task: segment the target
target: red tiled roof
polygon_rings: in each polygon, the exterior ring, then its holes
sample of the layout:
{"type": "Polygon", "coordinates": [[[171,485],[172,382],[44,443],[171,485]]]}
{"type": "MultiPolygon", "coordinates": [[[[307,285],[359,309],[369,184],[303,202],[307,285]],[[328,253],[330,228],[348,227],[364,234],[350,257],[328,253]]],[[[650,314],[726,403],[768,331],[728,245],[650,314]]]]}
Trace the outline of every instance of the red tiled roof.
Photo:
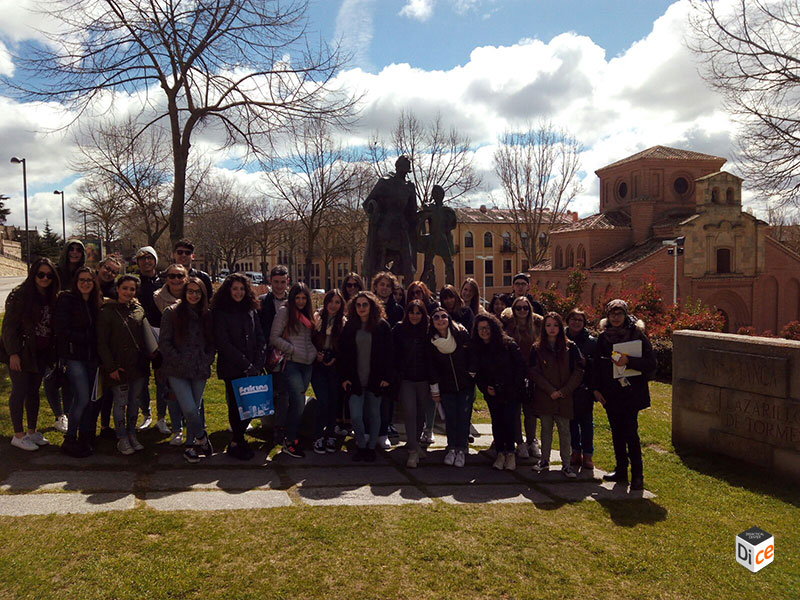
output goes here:
{"type": "Polygon", "coordinates": [[[657,145],[627,157],[598,169],[596,173],[640,159],[679,160],[722,161],[722,163],[727,162],[725,158],[692,151],[657,145]]]}
{"type": "MultiPolygon", "coordinates": [[[[457,217],[457,221],[461,223],[514,223],[512,212],[508,209],[492,208],[487,208],[485,212],[478,208],[466,207],[468,208],[454,208],[457,217]]],[[[560,223],[566,223],[571,222],[571,218],[565,214],[559,220],[560,223]]],[[[549,221],[550,215],[550,211],[544,211],[543,216],[544,220],[549,221]]]]}
{"type": "Polygon", "coordinates": [[[553,233],[573,231],[593,230],[625,229],[630,227],[630,218],[624,213],[616,211],[605,213],[600,213],[586,217],[575,222],[563,226],[559,226],[553,233]]]}
{"type": "Polygon", "coordinates": [[[552,269],[551,260],[548,258],[542,260],[538,263],[534,265],[529,269],[532,271],[548,271],[552,269]]]}
{"type": "Polygon", "coordinates": [[[619,272],[648,257],[658,252],[663,248],[662,239],[652,239],[652,238],[640,244],[630,247],[619,252],[589,267],[591,271],[606,271],[619,272]]]}

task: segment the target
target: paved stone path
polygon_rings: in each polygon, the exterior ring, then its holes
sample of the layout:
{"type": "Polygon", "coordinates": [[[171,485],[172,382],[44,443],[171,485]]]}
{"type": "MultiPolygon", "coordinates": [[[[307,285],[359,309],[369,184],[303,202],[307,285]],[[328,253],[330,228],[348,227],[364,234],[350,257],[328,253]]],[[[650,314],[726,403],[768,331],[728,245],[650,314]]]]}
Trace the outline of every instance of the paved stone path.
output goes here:
{"type": "Polygon", "coordinates": [[[310,451],[302,461],[278,453],[271,460],[265,451],[258,451],[254,460],[243,463],[219,453],[197,465],[188,465],[181,456],[182,449],[164,446],[154,462],[148,464],[118,455],[100,454],[84,459],[73,459],[62,454],[55,448],[45,448],[0,483],[0,515],[19,516],[41,514],[89,513],[150,508],[157,510],[230,510],[292,506],[431,504],[435,502],[454,504],[496,503],[531,503],[545,506],[567,502],[592,501],[620,501],[655,497],[649,491],[631,492],[624,486],[602,482],[603,470],[581,471],[577,480],[568,480],[560,473],[560,459],[555,451],[551,457],[552,471],[537,474],[532,468],[533,459],[519,460],[515,472],[493,470],[488,452],[478,450],[488,446],[491,439],[486,426],[478,425],[481,436],[477,438],[463,469],[442,465],[444,435],[439,437],[417,469],[405,468],[406,452],[400,445],[387,452],[380,452],[374,464],[353,463],[347,451],[319,456],[310,451]]]}

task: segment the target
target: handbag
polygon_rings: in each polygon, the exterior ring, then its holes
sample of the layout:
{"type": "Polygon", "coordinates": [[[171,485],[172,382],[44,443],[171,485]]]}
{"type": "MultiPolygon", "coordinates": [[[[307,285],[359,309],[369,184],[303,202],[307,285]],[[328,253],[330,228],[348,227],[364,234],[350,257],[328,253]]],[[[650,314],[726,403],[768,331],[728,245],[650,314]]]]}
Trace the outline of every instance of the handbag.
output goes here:
{"type": "Polygon", "coordinates": [[[271,375],[258,375],[254,376],[239,378],[231,381],[240,419],[245,420],[274,414],[273,387],[273,380],[271,375]]]}

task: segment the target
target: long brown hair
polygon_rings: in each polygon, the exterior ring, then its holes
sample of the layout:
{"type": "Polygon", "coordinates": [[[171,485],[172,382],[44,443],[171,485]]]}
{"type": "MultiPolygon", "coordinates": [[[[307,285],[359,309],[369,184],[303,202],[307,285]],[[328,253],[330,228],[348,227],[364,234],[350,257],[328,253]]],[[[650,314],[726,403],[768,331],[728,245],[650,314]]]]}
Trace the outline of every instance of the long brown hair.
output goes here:
{"type": "Polygon", "coordinates": [[[559,330],[556,338],[555,349],[556,353],[560,353],[566,351],[567,347],[567,339],[564,322],[560,314],[556,312],[549,312],[544,317],[540,339],[535,344],[538,349],[542,349],[549,348],[549,344],[548,337],[545,326],[548,319],[553,319],[558,324],[559,330]]]}
{"type": "Polygon", "coordinates": [[[414,292],[418,289],[422,291],[423,295],[423,301],[426,306],[431,302],[432,293],[425,283],[421,281],[412,281],[406,289],[406,298],[409,299],[414,292]]]}
{"type": "Polygon", "coordinates": [[[204,340],[207,348],[213,344],[213,333],[211,317],[205,284],[198,277],[189,277],[184,285],[181,296],[174,310],[175,339],[178,344],[182,344],[187,335],[188,323],[190,319],[189,311],[194,310],[199,314],[204,340]],[[201,301],[196,305],[191,305],[187,300],[187,292],[189,284],[194,284],[200,289],[201,295],[201,301]]]}
{"type": "Polygon", "coordinates": [[[359,291],[364,290],[364,285],[363,281],[361,277],[358,273],[354,272],[349,272],[344,278],[342,282],[342,293],[346,303],[359,291]],[[348,292],[348,288],[347,284],[349,280],[353,280],[358,286],[358,290],[352,294],[348,292]]]}
{"type": "Polygon", "coordinates": [[[455,304],[453,308],[452,314],[458,313],[463,306],[463,301],[459,293],[453,285],[447,284],[441,290],[439,294],[439,300],[442,306],[445,307],[444,299],[451,297],[455,299],[455,304]]]}
{"type": "Polygon", "coordinates": [[[335,288],[326,293],[323,300],[323,305],[319,312],[321,325],[321,330],[323,333],[327,330],[329,315],[327,308],[328,305],[334,297],[338,297],[341,302],[340,308],[333,317],[332,339],[335,339],[339,336],[344,326],[344,321],[346,302],[340,290],[335,288]]]}
{"type": "Polygon", "coordinates": [[[302,325],[299,316],[300,313],[306,317],[309,323],[313,321],[312,301],[310,289],[303,281],[293,284],[289,292],[287,301],[285,305],[288,312],[288,318],[286,330],[290,332],[299,332],[302,325]],[[298,309],[295,304],[295,298],[302,293],[306,296],[306,303],[303,309],[298,309]]]}
{"type": "Polygon", "coordinates": [[[355,295],[348,303],[347,308],[347,319],[346,329],[352,327],[354,330],[360,328],[362,324],[360,316],[356,313],[356,301],[361,298],[367,299],[370,304],[370,311],[368,319],[366,323],[366,330],[370,332],[376,328],[382,319],[386,318],[385,310],[383,304],[373,292],[362,290],[355,295]]]}
{"type": "Polygon", "coordinates": [[[469,285],[472,290],[473,295],[468,305],[475,315],[478,315],[480,308],[480,289],[478,284],[476,280],[470,277],[469,277],[464,280],[461,287],[462,291],[465,285],[469,285]]]}
{"type": "Polygon", "coordinates": [[[60,279],[55,264],[48,258],[44,257],[40,257],[33,262],[21,289],[23,301],[23,320],[30,325],[36,321],[39,304],[39,293],[37,289],[36,276],[41,266],[45,266],[49,267],[53,276],[50,285],[45,288],[44,296],[47,304],[50,308],[51,314],[54,309],[57,296],[60,289],[60,279]]]}
{"type": "Polygon", "coordinates": [[[84,265],[77,268],[73,276],[73,284],[70,293],[76,296],[81,296],[81,294],[77,287],[78,279],[81,273],[88,273],[92,278],[92,282],[93,284],[91,292],[89,294],[88,304],[95,311],[99,309],[103,301],[99,286],[96,279],[96,272],[91,268],[85,265],[84,265]]]}
{"type": "Polygon", "coordinates": [[[430,324],[430,318],[428,314],[426,305],[420,299],[413,299],[406,304],[404,315],[402,322],[407,327],[413,330],[418,329],[426,333],[430,324]],[[409,317],[410,312],[413,308],[417,308],[422,314],[422,318],[419,324],[415,325],[411,324],[409,317]]]}
{"type": "Polygon", "coordinates": [[[232,273],[226,277],[218,291],[214,295],[211,301],[212,310],[222,309],[227,311],[244,310],[242,311],[257,310],[259,307],[259,303],[248,277],[240,273],[232,273]],[[241,302],[235,302],[231,295],[231,289],[234,282],[239,282],[243,284],[245,292],[245,296],[241,302]]]}
{"type": "Polygon", "coordinates": [[[515,299],[511,304],[512,317],[506,324],[506,331],[518,344],[520,348],[524,347],[529,348],[536,342],[537,338],[532,305],[526,297],[522,296],[515,299]],[[524,320],[520,321],[516,316],[515,307],[523,304],[528,306],[528,313],[524,320]]]}

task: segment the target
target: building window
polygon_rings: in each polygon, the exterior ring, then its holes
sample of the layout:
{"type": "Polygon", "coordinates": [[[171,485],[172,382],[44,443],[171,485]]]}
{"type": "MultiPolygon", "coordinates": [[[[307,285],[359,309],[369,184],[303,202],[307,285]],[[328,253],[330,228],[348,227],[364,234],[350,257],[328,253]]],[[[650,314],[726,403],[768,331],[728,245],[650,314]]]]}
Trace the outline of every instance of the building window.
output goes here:
{"type": "Polygon", "coordinates": [[[572,247],[568,245],[566,252],[566,268],[570,268],[574,267],[574,251],[572,247]]]}
{"type": "Polygon", "coordinates": [[[717,274],[724,274],[731,273],[731,253],[730,249],[726,248],[721,248],[716,251],[717,259],[717,274]]]}
{"type": "Polygon", "coordinates": [[[720,202],[719,193],[719,189],[717,188],[712,188],[711,200],[713,204],[719,204],[720,202]]]}
{"type": "Polygon", "coordinates": [[[586,258],[586,251],[583,245],[579,245],[577,253],[577,264],[579,268],[585,268],[587,263],[586,258]]]}
{"type": "Polygon", "coordinates": [[[493,260],[486,260],[485,263],[485,273],[488,274],[493,274],[493,260]]]}
{"type": "Polygon", "coordinates": [[[487,288],[492,287],[494,286],[493,277],[494,276],[486,276],[485,278],[485,282],[484,287],[487,288]]]}
{"type": "Polygon", "coordinates": [[[623,182],[619,183],[618,187],[617,188],[618,196],[620,199],[624,199],[627,195],[628,189],[627,183],[623,181],[623,182]]]}
{"type": "MultiPolygon", "coordinates": [[[[539,232],[538,240],[539,248],[546,248],[548,244],[547,234],[543,232],[541,232],[540,234],[539,232]]],[[[534,249],[534,253],[535,255],[535,251],[534,249]]]]}
{"type": "Polygon", "coordinates": [[[561,246],[556,247],[554,255],[554,268],[559,269],[563,268],[563,252],[561,246]]]}
{"type": "Polygon", "coordinates": [[[512,285],[512,276],[510,275],[504,275],[503,278],[503,287],[511,287],[512,285]]]}
{"type": "Polygon", "coordinates": [[[487,231],[484,235],[483,237],[484,241],[484,248],[492,248],[493,246],[493,238],[492,233],[487,231]]]}
{"type": "Polygon", "coordinates": [[[473,235],[471,232],[467,231],[465,234],[464,241],[464,247],[466,248],[470,248],[474,247],[474,242],[473,235]]]}
{"type": "Polygon", "coordinates": [[[509,259],[504,259],[503,262],[503,273],[511,273],[512,269],[512,261],[509,259]]]}
{"type": "Polygon", "coordinates": [[[734,196],[734,192],[732,188],[727,188],[726,193],[726,204],[731,205],[735,204],[734,196]]]}
{"type": "Polygon", "coordinates": [[[512,250],[511,237],[510,233],[507,232],[502,235],[502,252],[509,252],[512,250]]]}
{"type": "Polygon", "coordinates": [[[529,262],[528,259],[522,259],[521,264],[521,271],[523,272],[527,272],[530,268],[529,262]]]}
{"type": "Polygon", "coordinates": [[[347,273],[347,263],[339,262],[337,265],[337,280],[336,287],[340,289],[343,287],[343,282],[344,278],[347,273]]]}
{"type": "Polygon", "coordinates": [[[680,196],[682,196],[688,192],[689,188],[689,184],[688,180],[684,177],[679,177],[674,180],[673,187],[674,191],[680,196]]]}
{"type": "Polygon", "coordinates": [[[309,279],[310,287],[314,289],[321,289],[320,272],[320,263],[313,263],[311,266],[311,271],[309,279]]]}
{"type": "Polygon", "coordinates": [[[472,260],[465,260],[465,274],[468,275],[474,275],[474,261],[472,260]]]}

